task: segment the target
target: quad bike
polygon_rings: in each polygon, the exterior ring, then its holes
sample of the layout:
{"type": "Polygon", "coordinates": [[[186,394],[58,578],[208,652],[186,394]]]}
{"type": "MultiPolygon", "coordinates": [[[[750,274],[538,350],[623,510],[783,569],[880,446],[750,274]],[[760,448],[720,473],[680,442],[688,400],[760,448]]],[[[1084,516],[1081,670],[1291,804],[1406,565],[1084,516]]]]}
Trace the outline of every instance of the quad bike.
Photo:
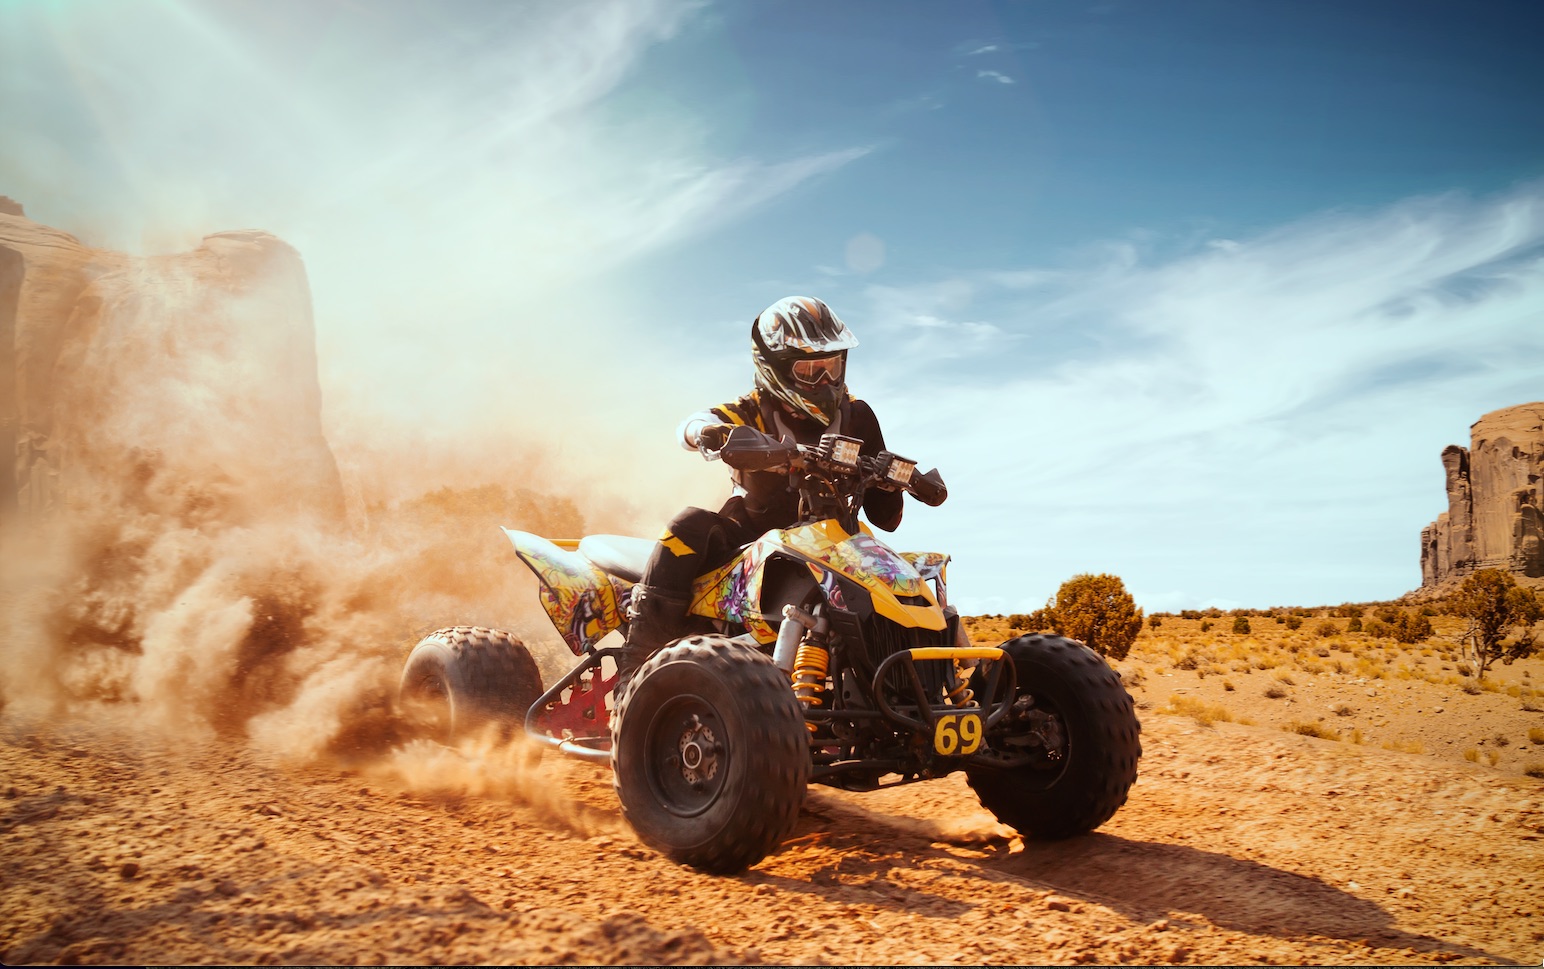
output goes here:
{"type": "Polygon", "coordinates": [[[859,440],[830,434],[815,447],[780,441],[744,426],[734,428],[719,455],[731,467],[748,471],[783,470],[801,499],[798,523],[772,530],[694,583],[688,612],[696,631],[650,656],[615,699],[617,647],[597,647],[603,635],[625,627],[628,599],[655,543],[643,539],[604,535],[556,541],[505,528],[518,556],[537,574],[544,610],[580,662],[546,690],[526,648],[510,634],[471,626],[442,629],[423,639],[408,657],[398,698],[404,705],[429,701],[447,735],[488,723],[523,731],[538,746],[611,766],[623,813],[643,841],[686,865],[712,872],[735,873],[760,861],[791,832],[810,781],[860,792],[963,772],[985,808],[1030,839],[1060,838],[1093,830],[1125,803],[1141,752],[1132,700],[1104,659],[1079,642],[1046,634],[1022,636],[993,647],[971,646],[955,609],[946,604],[945,554],[893,552],[857,518],[869,488],[902,490],[933,506],[947,497],[941,477],[893,454],[861,455],[859,440]]]}

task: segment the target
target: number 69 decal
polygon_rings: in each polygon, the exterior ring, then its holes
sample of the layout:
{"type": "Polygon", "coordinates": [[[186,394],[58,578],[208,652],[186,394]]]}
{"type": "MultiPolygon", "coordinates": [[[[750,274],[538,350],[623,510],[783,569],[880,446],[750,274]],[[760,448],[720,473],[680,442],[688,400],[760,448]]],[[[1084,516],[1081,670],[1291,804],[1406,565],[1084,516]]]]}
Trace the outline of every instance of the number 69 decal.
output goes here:
{"type": "Polygon", "coordinates": [[[934,747],[937,753],[946,756],[974,754],[980,748],[983,741],[983,726],[979,715],[975,713],[947,714],[940,717],[935,727],[934,738],[934,747]]]}

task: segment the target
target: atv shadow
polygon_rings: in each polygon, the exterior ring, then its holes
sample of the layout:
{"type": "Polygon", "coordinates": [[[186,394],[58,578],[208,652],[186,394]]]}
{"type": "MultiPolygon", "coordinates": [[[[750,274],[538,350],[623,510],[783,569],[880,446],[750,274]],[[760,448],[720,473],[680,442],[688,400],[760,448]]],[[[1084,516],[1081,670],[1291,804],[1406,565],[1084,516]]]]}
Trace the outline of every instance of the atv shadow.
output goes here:
{"type": "Polygon", "coordinates": [[[1507,962],[1507,958],[1476,948],[1398,929],[1392,915],[1380,906],[1315,878],[1285,871],[1261,863],[1186,845],[1139,841],[1097,832],[1060,842],[1025,842],[1022,852],[1002,854],[983,862],[984,868],[1022,878],[1114,909],[1135,920],[1150,922],[1164,917],[1182,923],[1187,915],[1201,916],[1214,925],[1252,934],[1291,938],[1315,936],[1367,943],[1379,948],[1409,948],[1421,953],[1455,953],[1461,957],[1507,962]]]}
{"type": "Polygon", "coordinates": [[[1294,939],[1315,936],[1387,948],[1506,963],[1511,960],[1485,950],[1399,929],[1392,915],[1378,905],[1315,878],[1192,846],[1140,841],[1098,832],[1058,842],[1024,842],[1020,851],[1017,839],[951,836],[924,822],[863,810],[831,798],[812,799],[783,851],[797,853],[801,844],[818,844],[820,863],[805,880],[752,871],[745,878],[844,904],[869,904],[905,912],[912,917],[954,919],[979,905],[946,898],[888,876],[897,868],[940,871],[990,882],[1018,882],[1111,909],[1137,922],[1169,921],[1182,924],[1195,915],[1216,926],[1254,935],[1294,939]]]}

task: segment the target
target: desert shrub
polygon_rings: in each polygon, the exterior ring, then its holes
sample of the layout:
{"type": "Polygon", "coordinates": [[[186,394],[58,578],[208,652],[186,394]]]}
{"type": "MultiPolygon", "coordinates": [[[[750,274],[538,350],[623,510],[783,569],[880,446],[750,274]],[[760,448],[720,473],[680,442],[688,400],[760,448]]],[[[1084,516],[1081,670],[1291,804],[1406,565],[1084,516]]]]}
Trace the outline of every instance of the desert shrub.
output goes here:
{"type": "Polygon", "coordinates": [[[1433,634],[1433,628],[1429,618],[1420,614],[1401,613],[1392,628],[1392,635],[1395,640],[1401,643],[1410,644],[1418,643],[1430,638],[1433,634]]]}
{"type": "Polygon", "coordinates": [[[1364,610],[1361,606],[1349,603],[1344,603],[1331,611],[1332,616],[1344,618],[1361,618],[1364,614],[1364,610]]]}
{"type": "Polygon", "coordinates": [[[1249,634],[1251,630],[1249,619],[1243,615],[1239,615],[1234,618],[1231,631],[1235,634],[1249,634]]]}
{"type": "Polygon", "coordinates": [[[1293,721],[1282,729],[1318,739],[1337,740],[1339,735],[1315,722],[1305,722],[1293,721]]]}
{"type": "Polygon", "coordinates": [[[1107,574],[1079,574],[1064,582],[1053,599],[1040,611],[1055,632],[1081,641],[1096,652],[1117,660],[1126,656],[1142,627],[1144,616],[1118,576],[1107,574]]]}
{"type": "Polygon", "coordinates": [[[1503,733],[1497,733],[1492,739],[1492,743],[1498,747],[1505,747],[1511,744],[1510,738],[1503,733]]]}
{"type": "Polygon", "coordinates": [[[1539,778],[1544,778],[1544,763],[1536,762],[1532,762],[1524,767],[1523,773],[1530,777],[1539,778]]]}
{"type": "Polygon", "coordinates": [[[1439,614],[1439,612],[1436,608],[1429,604],[1422,606],[1419,611],[1420,615],[1427,617],[1431,617],[1439,614]]]}
{"type": "Polygon", "coordinates": [[[1148,622],[1149,628],[1156,629],[1160,627],[1162,623],[1162,618],[1159,614],[1154,614],[1149,617],[1148,622]]]}
{"type": "Polygon", "coordinates": [[[1188,609],[1181,611],[1181,618],[1188,620],[1195,620],[1201,618],[1201,614],[1198,610],[1188,609]]]}
{"type": "MultiPolygon", "coordinates": [[[[1235,684],[1229,679],[1224,679],[1223,684],[1222,684],[1225,691],[1231,692],[1236,690],[1235,684]]],[[[1544,743],[1544,738],[1536,742],[1544,743]]]]}
{"type": "Polygon", "coordinates": [[[1222,610],[1218,607],[1212,606],[1214,607],[1209,607],[1203,611],[1203,615],[1211,619],[1217,619],[1222,618],[1223,614],[1222,610]]]}
{"type": "Polygon", "coordinates": [[[1200,624],[1199,628],[1201,632],[1209,631],[1213,625],[1212,621],[1208,620],[1203,620],[1200,624]]]}
{"type": "Polygon", "coordinates": [[[1332,712],[1336,715],[1342,717],[1355,716],[1355,709],[1346,704],[1342,703],[1337,703],[1332,708],[1332,712]]]}
{"type": "Polygon", "coordinates": [[[1288,695],[1286,689],[1279,684],[1273,683],[1266,687],[1262,694],[1268,698],[1275,699],[1283,698],[1288,695]]]}
{"type": "Polygon", "coordinates": [[[1480,751],[1475,748],[1470,748],[1465,750],[1463,755],[1465,760],[1474,763],[1478,763],[1480,759],[1480,751]]]}
{"type": "Polygon", "coordinates": [[[1189,716],[1200,725],[1208,726],[1217,721],[1231,722],[1233,717],[1230,711],[1219,705],[1208,704],[1201,700],[1175,694],[1169,698],[1169,710],[1174,713],[1189,716]]]}
{"type": "Polygon", "coordinates": [[[1370,619],[1363,626],[1363,631],[1372,638],[1383,638],[1391,635],[1391,627],[1381,620],[1377,619],[1370,619]]]}
{"type": "Polygon", "coordinates": [[[1295,614],[1290,614],[1284,617],[1283,622],[1289,630],[1296,630],[1300,628],[1302,624],[1302,617],[1295,614]]]}
{"type": "Polygon", "coordinates": [[[1518,586],[1510,573],[1497,569],[1482,569],[1467,577],[1457,593],[1448,600],[1454,614],[1464,617],[1468,622],[1460,641],[1466,656],[1474,661],[1479,678],[1498,660],[1506,664],[1531,655],[1537,648],[1536,637],[1531,627],[1544,613],[1544,606],[1534,592],[1518,586]]]}
{"type": "Polygon", "coordinates": [[[1326,619],[1313,629],[1316,635],[1323,638],[1327,638],[1335,635],[1340,632],[1339,627],[1332,621],[1326,619]]]}
{"type": "Polygon", "coordinates": [[[1544,744],[1544,728],[1539,728],[1535,727],[1529,729],[1527,737],[1532,744],[1544,744]]]}
{"type": "Polygon", "coordinates": [[[1401,612],[1401,611],[1395,607],[1386,605],[1376,608],[1373,614],[1375,618],[1384,623],[1391,625],[1396,622],[1401,612]]]}
{"type": "Polygon", "coordinates": [[[1346,629],[1347,632],[1363,632],[1363,622],[1361,616],[1354,616],[1349,619],[1346,629]]]}

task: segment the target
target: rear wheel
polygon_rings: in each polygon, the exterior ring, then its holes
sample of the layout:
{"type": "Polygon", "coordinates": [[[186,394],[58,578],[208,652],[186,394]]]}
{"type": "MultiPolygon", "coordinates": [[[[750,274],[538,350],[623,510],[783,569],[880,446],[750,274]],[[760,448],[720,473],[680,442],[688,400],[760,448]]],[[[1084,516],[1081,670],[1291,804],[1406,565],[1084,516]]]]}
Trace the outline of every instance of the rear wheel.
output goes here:
{"type": "Polygon", "coordinates": [[[1108,820],[1126,800],[1141,753],[1138,723],[1131,698],[1104,659],[1079,642],[1055,636],[1027,635],[1001,645],[1016,666],[1017,694],[1013,711],[987,735],[988,749],[973,757],[966,776],[982,804],[999,819],[1031,839],[1054,839],[1088,832],[1108,820]]]}
{"type": "Polygon", "coordinates": [[[423,638],[409,654],[399,685],[398,709],[411,734],[447,743],[486,730],[496,730],[501,741],[521,732],[527,711],[543,692],[539,671],[527,648],[513,634],[483,627],[460,626],[440,629],[423,638]]]}
{"type": "Polygon", "coordinates": [[[771,853],[793,828],[808,785],[810,762],[802,713],[788,678],[767,656],[720,636],[695,636],[658,652],[634,676],[613,720],[612,766],[623,813],[643,841],[677,861],[708,872],[726,874],[742,871],[771,853]]]}

